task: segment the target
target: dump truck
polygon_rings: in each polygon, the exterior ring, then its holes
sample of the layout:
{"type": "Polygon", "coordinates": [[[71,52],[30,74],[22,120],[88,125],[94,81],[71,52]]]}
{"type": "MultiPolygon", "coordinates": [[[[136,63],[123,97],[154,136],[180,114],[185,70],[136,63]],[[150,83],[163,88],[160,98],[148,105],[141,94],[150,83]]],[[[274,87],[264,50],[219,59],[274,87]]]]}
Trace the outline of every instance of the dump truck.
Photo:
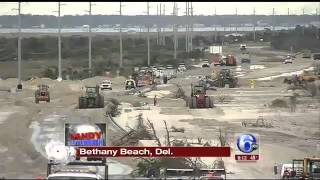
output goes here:
{"type": "Polygon", "coordinates": [[[79,97],[79,109],[92,108],[104,108],[104,96],[100,94],[100,89],[99,85],[95,86],[86,86],[85,89],[86,87],[85,95],[79,97]]]}
{"type": "Polygon", "coordinates": [[[132,76],[136,83],[137,88],[138,87],[141,87],[155,84],[155,79],[154,79],[155,77],[153,72],[149,70],[148,70],[144,72],[140,72],[136,74],[132,74],[134,75],[132,76]]]}
{"type": "Polygon", "coordinates": [[[220,65],[218,66],[224,65],[222,58],[223,57],[219,54],[211,54],[213,55],[209,55],[209,62],[215,66],[217,66],[220,65]]]}
{"type": "Polygon", "coordinates": [[[228,66],[236,66],[237,64],[235,56],[231,55],[228,55],[226,59],[225,65],[228,66]]]}
{"type": "Polygon", "coordinates": [[[50,94],[48,88],[49,90],[49,86],[48,85],[40,84],[42,85],[38,85],[38,89],[35,92],[35,103],[37,103],[38,105],[39,101],[43,101],[50,102],[50,94]]]}
{"type": "Polygon", "coordinates": [[[210,97],[206,95],[206,87],[203,85],[199,85],[201,84],[195,85],[191,84],[191,96],[188,100],[186,105],[190,107],[188,108],[213,108],[213,99],[210,97]]]}

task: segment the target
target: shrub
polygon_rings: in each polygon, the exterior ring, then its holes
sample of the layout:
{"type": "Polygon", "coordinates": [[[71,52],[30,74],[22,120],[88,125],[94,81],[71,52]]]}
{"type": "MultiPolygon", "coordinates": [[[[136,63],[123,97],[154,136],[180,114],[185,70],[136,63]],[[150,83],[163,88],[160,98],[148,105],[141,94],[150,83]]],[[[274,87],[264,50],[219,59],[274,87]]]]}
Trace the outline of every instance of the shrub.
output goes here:
{"type": "Polygon", "coordinates": [[[288,106],[287,102],[284,100],[280,99],[276,99],[271,102],[271,107],[275,108],[276,107],[283,108],[287,108],[288,106]]]}

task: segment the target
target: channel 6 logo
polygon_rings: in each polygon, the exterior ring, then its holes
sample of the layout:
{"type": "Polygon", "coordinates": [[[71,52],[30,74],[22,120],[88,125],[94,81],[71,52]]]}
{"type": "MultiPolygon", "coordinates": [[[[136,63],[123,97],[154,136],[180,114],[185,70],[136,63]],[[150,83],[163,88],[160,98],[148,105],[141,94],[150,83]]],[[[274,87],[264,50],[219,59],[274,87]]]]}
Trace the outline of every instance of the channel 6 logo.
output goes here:
{"type": "Polygon", "coordinates": [[[250,153],[258,149],[257,139],[254,135],[247,133],[249,134],[242,134],[238,136],[237,141],[237,146],[238,150],[244,153],[250,153]]]}

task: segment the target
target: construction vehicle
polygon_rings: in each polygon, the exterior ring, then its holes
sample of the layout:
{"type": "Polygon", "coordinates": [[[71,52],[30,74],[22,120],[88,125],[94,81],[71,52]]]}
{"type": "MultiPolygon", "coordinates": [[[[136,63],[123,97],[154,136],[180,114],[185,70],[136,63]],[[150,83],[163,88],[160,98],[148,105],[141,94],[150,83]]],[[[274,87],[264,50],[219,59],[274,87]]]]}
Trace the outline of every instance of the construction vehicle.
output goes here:
{"type": "Polygon", "coordinates": [[[316,53],[314,54],[313,55],[313,60],[320,60],[320,53],[316,53]]]}
{"type": "Polygon", "coordinates": [[[311,51],[312,50],[306,49],[304,50],[303,50],[302,54],[302,58],[311,58],[311,51]]]}
{"type": "Polygon", "coordinates": [[[179,63],[178,66],[178,72],[185,72],[187,70],[185,64],[183,63],[179,63]]]}
{"type": "Polygon", "coordinates": [[[222,56],[219,54],[212,54],[214,55],[210,55],[209,58],[209,59],[212,65],[213,64],[214,66],[221,65],[219,66],[224,65],[223,61],[222,60],[222,56]]]}
{"type": "Polygon", "coordinates": [[[140,72],[136,74],[132,74],[134,75],[132,76],[136,83],[137,88],[138,87],[141,87],[155,84],[155,80],[154,77],[155,79],[154,73],[150,70],[145,70],[147,71],[140,72]]]}
{"type": "Polygon", "coordinates": [[[85,89],[86,87],[85,95],[79,97],[79,109],[90,108],[104,108],[104,96],[100,94],[99,89],[100,91],[100,89],[99,85],[95,86],[86,86],[85,89]]]}
{"type": "Polygon", "coordinates": [[[232,73],[230,69],[221,69],[217,76],[217,86],[220,87],[224,87],[228,86],[229,88],[233,88],[237,86],[238,82],[238,80],[232,73]]]}
{"type": "Polygon", "coordinates": [[[129,79],[125,81],[125,90],[135,89],[136,87],[136,83],[133,79],[129,79]]]}
{"type": "Polygon", "coordinates": [[[204,60],[202,66],[202,68],[206,67],[210,67],[210,64],[208,60],[204,60]]]}
{"type": "Polygon", "coordinates": [[[251,61],[250,54],[248,53],[242,53],[240,57],[241,59],[241,63],[250,63],[251,61]]]}
{"type": "Polygon", "coordinates": [[[206,95],[206,89],[205,85],[199,85],[201,84],[195,85],[191,84],[191,96],[187,102],[187,104],[186,105],[190,107],[188,108],[213,108],[213,99],[206,95]]]}
{"type": "Polygon", "coordinates": [[[226,58],[226,60],[225,65],[228,66],[236,66],[237,65],[235,56],[231,55],[228,55],[226,58]]]}
{"type": "Polygon", "coordinates": [[[247,50],[246,45],[247,44],[241,44],[240,47],[240,51],[246,51],[247,50]]]}
{"type": "MultiPolygon", "coordinates": [[[[290,179],[320,179],[320,158],[318,158],[312,157],[314,158],[295,159],[292,160],[292,166],[286,166],[285,170],[286,169],[287,170],[286,175],[283,173],[284,169],[282,168],[280,174],[281,172],[281,176],[285,176],[290,179]]],[[[275,172],[273,173],[278,174],[278,168],[276,165],[274,168],[275,172]]]]}
{"type": "Polygon", "coordinates": [[[39,101],[43,101],[50,102],[50,95],[49,90],[48,92],[49,87],[48,85],[40,84],[42,85],[38,85],[38,89],[35,92],[35,103],[37,103],[38,105],[39,101]]]}
{"type": "Polygon", "coordinates": [[[54,160],[50,160],[47,165],[47,178],[45,178],[49,180],[64,179],[88,179],[97,180],[108,179],[108,166],[105,159],[100,160],[102,161],[75,161],[67,163],[65,166],[61,167],[61,164],[53,161],[54,160]],[[98,166],[103,166],[104,168],[104,176],[101,176],[98,172],[98,166]]]}

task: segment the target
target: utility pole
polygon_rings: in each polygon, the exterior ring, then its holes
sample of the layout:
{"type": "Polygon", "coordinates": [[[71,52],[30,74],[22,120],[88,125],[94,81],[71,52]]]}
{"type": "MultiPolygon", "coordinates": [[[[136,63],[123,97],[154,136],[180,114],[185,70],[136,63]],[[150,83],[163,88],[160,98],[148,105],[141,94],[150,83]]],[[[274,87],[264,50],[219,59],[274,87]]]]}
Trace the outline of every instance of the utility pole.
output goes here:
{"type": "Polygon", "coordinates": [[[61,2],[58,2],[58,11],[54,11],[54,12],[58,12],[58,76],[57,81],[62,81],[62,61],[61,52],[62,54],[61,49],[61,6],[66,4],[61,4],[61,2]]]}
{"type": "Polygon", "coordinates": [[[275,8],[273,8],[273,31],[275,31],[275,8]]]}
{"type": "MultiPolygon", "coordinates": [[[[288,12],[287,11],[288,19],[290,14],[289,13],[290,12],[289,9],[288,7],[288,12]]],[[[290,24],[288,22],[288,29],[289,31],[290,24]]]]}
{"type": "Polygon", "coordinates": [[[192,51],[193,47],[193,40],[192,42],[193,38],[193,7],[192,2],[190,2],[191,8],[191,26],[190,41],[190,51],[192,51]]]}
{"type": "Polygon", "coordinates": [[[188,2],[186,2],[186,17],[185,15],[186,19],[185,17],[186,29],[185,39],[186,47],[186,52],[188,52],[188,21],[187,23],[188,17],[188,2]]]}
{"type": "MultiPolygon", "coordinates": [[[[217,24],[215,24],[215,37],[214,35],[215,39],[215,43],[217,40],[217,26],[216,28],[217,24]]],[[[216,16],[217,18],[216,13],[216,7],[213,9],[215,9],[215,13],[214,16],[215,14],[215,19],[217,19],[216,16]]]]}
{"type": "MultiPolygon", "coordinates": [[[[235,8],[236,12],[235,16],[236,14],[236,19],[237,17],[237,8],[235,8]]],[[[236,34],[237,32],[237,23],[236,25],[236,34]]]]}
{"type": "Polygon", "coordinates": [[[18,2],[18,84],[17,89],[22,89],[21,78],[21,2],[18,2]]]}
{"type": "Polygon", "coordinates": [[[149,7],[149,2],[147,2],[147,12],[148,20],[147,24],[148,22],[147,27],[147,52],[148,50],[147,54],[148,52],[147,56],[148,66],[150,66],[150,35],[149,31],[150,33],[149,24],[149,11],[150,5],[149,7]]]}
{"type": "Polygon", "coordinates": [[[121,21],[120,20],[119,30],[119,34],[120,48],[119,46],[120,50],[120,63],[119,65],[121,69],[123,66],[123,53],[122,38],[122,4],[120,0],[120,5],[119,10],[121,21]]]}
{"type": "Polygon", "coordinates": [[[20,90],[22,89],[21,76],[21,38],[22,40],[21,35],[21,2],[18,2],[18,9],[11,9],[13,10],[17,10],[18,12],[18,80],[17,89],[20,90]]]}
{"type": "MultiPolygon", "coordinates": [[[[174,59],[177,59],[177,41],[176,28],[176,24],[174,24],[173,27],[174,37],[173,41],[174,45],[174,59]]],[[[173,11],[173,15],[175,19],[177,15],[177,11],[176,2],[174,2],[173,11]]]]}
{"type": "MultiPolygon", "coordinates": [[[[159,31],[159,21],[157,24],[157,45],[159,45],[159,34],[160,36],[159,31]]],[[[161,19],[159,17],[159,6],[157,3],[157,20],[161,19]]]]}
{"type": "MultiPolygon", "coordinates": [[[[166,46],[165,45],[165,27],[163,28],[162,41],[162,45],[166,46]]],[[[163,4],[163,16],[165,16],[165,4],[163,4]]]]}
{"type": "MultiPolygon", "coordinates": [[[[162,36],[161,32],[162,30],[162,26],[160,22],[159,29],[159,45],[162,45],[162,36]]],[[[160,2],[159,9],[159,13],[161,19],[162,13],[162,5],[160,2]]]]}
{"type": "Polygon", "coordinates": [[[255,19],[255,7],[253,10],[254,23],[253,21],[253,38],[254,42],[256,39],[256,35],[255,22],[256,24],[255,19]]]}
{"type": "Polygon", "coordinates": [[[93,76],[92,75],[92,50],[91,52],[92,48],[91,46],[92,44],[91,27],[92,25],[91,12],[92,4],[93,3],[89,2],[89,22],[90,20],[89,25],[89,31],[88,36],[89,42],[88,40],[89,46],[88,44],[89,48],[88,58],[89,60],[89,77],[93,76]]]}

